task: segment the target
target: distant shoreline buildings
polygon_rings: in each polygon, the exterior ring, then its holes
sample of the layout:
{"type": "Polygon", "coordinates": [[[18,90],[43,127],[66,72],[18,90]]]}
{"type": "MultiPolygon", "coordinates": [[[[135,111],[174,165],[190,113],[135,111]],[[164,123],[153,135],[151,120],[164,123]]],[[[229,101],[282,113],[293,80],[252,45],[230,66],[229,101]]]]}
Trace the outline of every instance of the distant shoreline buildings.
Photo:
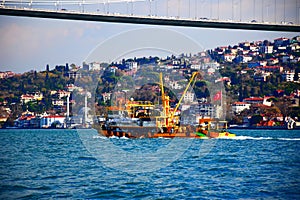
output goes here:
{"type": "MultiPolygon", "coordinates": [[[[100,62],[84,63],[82,67],[74,65],[56,66],[54,70],[50,70],[48,65],[46,71],[38,72],[34,71],[26,74],[25,79],[30,76],[29,83],[41,79],[45,80],[35,88],[42,88],[25,92],[27,86],[23,84],[19,86],[22,90],[17,97],[2,91],[0,98],[0,123],[5,124],[7,120],[14,118],[14,127],[21,128],[50,128],[83,127],[90,126],[97,120],[90,116],[84,103],[74,98],[74,93],[83,96],[88,92],[81,85],[77,85],[70,80],[84,80],[88,73],[95,74],[99,73],[103,74],[100,87],[97,91],[95,106],[89,103],[88,107],[95,107],[103,110],[103,106],[109,107],[112,100],[112,89],[117,82],[118,78],[122,76],[135,77],[137,72],[145,66],[150,66],[158,71],[163,71],[169,74],[188,76],[194,71],[200,70],[207,77],[215,77],[219,70],[222,76],[214,79],[215,84],[220,83],[224,85],[227,93],[233,95],[228,99],[223,100],[225,105],[229,105],[228,114],[232,118],[234,123],[243,123],[237,119],[247,120],[253,116],[253,112],[260,114],[263,121],[270,121],[276,119],[279,125],[285,122],[283,118],[291,113],[285,110],[281,104],[286,104],[288,108],[297,110],[299,106],[300,88],[295,87],[300,84],[300,35],[290,39],[286,38],[278,38],[273,41],[266,41],[244,42],[231,46],[223,46],[193,55],[182,55],[163,58],[152,57],[123,60],[118,63],[105,64],[100,62]],[[83,113],[79,116],[68,108],[76,105],[85,108],[83,113]],[[277,86],[281,83],[285,86],[289,83],[296,85],[286,90],[277,86]],[[53,86],[60,80],[59,90],[53,86]],[[271,90],[264,94],[264,90],[271,90]],[[254,85],[245,85],[250,83],[254,85]]],[[[189,116],[219,118],[221,111],[211,101],[213,95],[206,89],[205,81],[197,83],[206,91],[196,90],[202,93],[187,92],[184,97],[184,101],[196,106],[189,116]]],[[[165,76],[166,85],[172,90],[180,91],[183,87],[180,79],[176,79],[165,76]]],[[[10,71],[0,72],[0,79],[3,83],[16,76],[21,77],[23,76],[10,71]]],[[[126,102],[125,91],[114,91],[115,93],[119,92],[118,102],[126,102]]],[[[155,94],[159,92],[154,85],[147,89],[155,94]]],[[[298,116],[294,114],[293,119],[297,120],[298,116]]]]}

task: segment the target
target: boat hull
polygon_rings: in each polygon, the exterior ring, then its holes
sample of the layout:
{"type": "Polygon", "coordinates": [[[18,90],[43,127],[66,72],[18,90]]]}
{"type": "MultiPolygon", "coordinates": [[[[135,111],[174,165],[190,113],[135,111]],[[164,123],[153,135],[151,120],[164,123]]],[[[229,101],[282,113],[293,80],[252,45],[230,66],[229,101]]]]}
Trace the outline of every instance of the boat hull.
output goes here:
{"type": "Polygon", "coordinates": [[[212,131],[208,133],[208,137],[213,138],[228,138],[235,137],[236,135],[232,133],[226,131],[216,132],[212,131]]]}
{"type": "Polygon", "coordinates": [[[102,135],[108,137],[117,137],[138,138],[176,138],[174,137],[181,138],[196,138],[200,139],[221,138],[226,138],[235,137],[235,134],[230,133],[226,131],[218,132],[214,132],[212,131],[208,133],[197,132],[194,128],[190,126],[180,127],[177,132],[171,133],[165,132],[167,133],[160,132],[160,129],[154,126],[147,127],[139,126],[111,126],[107,129],[98,129],[98,132],[102,135]]]}

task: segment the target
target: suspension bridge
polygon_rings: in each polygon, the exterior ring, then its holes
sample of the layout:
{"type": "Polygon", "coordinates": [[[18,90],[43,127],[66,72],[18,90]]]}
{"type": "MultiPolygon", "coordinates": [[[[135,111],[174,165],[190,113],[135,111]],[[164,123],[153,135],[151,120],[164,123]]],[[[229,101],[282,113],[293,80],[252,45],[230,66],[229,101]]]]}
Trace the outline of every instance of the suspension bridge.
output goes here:
{"type": "Polygon", "coordinates": [[[0,15],[46,18],[76,20],[97,21],[102,22],[125,23],[177,26],[213,28],[238,29],[297,32],[300,32],[300,0],[2,0],[0,6],[0,15]]]}

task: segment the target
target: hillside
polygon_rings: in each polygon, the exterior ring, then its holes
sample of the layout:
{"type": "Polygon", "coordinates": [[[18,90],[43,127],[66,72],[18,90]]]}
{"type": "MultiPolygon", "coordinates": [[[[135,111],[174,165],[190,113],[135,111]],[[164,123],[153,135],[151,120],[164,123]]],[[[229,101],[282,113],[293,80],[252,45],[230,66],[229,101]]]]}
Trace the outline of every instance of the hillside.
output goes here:
{"type": "MultiPolygon", "coordinates": [[[[264,115],[268,113],[269,117],[284,116],[290,116],[294,118],[300,118],[299,99],[300,84],[299,80],[300,70],[300,36],[290,39],[280,38],[273,41],[253,42],[244,42],[234,46],[220,47],[194,55],[186,55],[172,56],[165,58],[152,57],[146,58],[134,58],[111,64],[84,63],[82,67],[71,64],[57,66],[50,71],[48,64],[45,71],[34,71],[6,76],[0,79],[0,94],[1,116],[10,118],[5,125],[13,125],[13,121],[25,111],[29,111],[38,114],[46,113],[59,114],[66,114],[66,99],[69,95],[72,106],[71,111],[77,107],[84,106],[82,101],[76,101],[75,96],[90,92],[94,103],[89,103],[90,108],[94,106],[98,115],[107,113],[106,106],[111,106],[111,99],[112,92],[119,93],[120,102],[124,96],[124,92],[132,87],[136,83],[137,71],[141,72],[140,78],[145,80],[152,76],[156,81],[161,71],[167,73],[166,91],[170,96],[174,106],[178,99],[175,94],[180,92],[180,84],[187,85],[180,77],[188,80],[194,71],[200,72],[193,86],[194,97],[201,105],[211,104],[214,94],[211,94],[213,88],[224,88],[226,95],[225,104],[227,108],[226,118],[234,123],[241,123],[244,117],[251,116],[255,114],[264,115]],[[253,105],[247,109],[235,113],[231,107],[237,102],[245,102],[253,97],[262,98],[268,97],[271,106],[258,108],[253,105]]],[[[134,94],[125,98],[146,101],[159,102],[160,93],[158,81],[154,83],[144,84],[134,94]]]]}

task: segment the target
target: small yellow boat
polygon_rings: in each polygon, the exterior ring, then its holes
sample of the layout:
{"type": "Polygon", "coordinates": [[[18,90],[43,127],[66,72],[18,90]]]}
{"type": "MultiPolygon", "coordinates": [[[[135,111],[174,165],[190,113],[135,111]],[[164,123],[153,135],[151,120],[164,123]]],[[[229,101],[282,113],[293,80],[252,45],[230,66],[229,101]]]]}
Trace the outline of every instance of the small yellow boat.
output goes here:
{"type": "Polygon", "coordinates": [[[236,137],[236,135],[227,131],[223,132],[220,132],[218,138],[223,138],[232,137],[236,137]]]}
{"type": "Polygon", "coordinates": [[[227,131],[227,122],[225,121],[213,121],[212,119],[208,118],[204,119],[200,119],[198,128],[196,132],[196,136],[197,134],[201,139],[216,138],[229,138],[236,137],[236,135],[227,131]],[[207,138],[204,137],[206,136],[207,138]]]}

